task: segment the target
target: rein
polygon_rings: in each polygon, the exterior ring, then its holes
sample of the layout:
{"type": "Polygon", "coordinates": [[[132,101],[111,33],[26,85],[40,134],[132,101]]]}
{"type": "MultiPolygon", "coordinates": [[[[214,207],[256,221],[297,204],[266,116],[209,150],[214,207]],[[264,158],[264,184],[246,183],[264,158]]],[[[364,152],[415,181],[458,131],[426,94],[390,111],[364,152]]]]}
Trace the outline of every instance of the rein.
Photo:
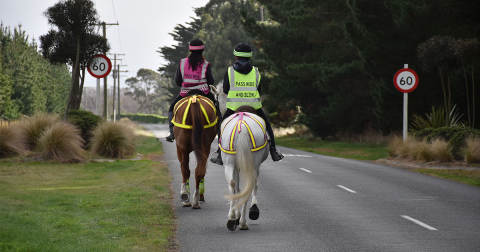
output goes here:
{"type": "Polygon", "coordinates": [[[268,141],[266,134],[265,129],[261,123],[254,117],[253,117],[248,113],[242,112],[238,112],[227,121],[224,125],[221,132],[222,137],[225,128],[233,119],[238,118],[238,120],[235,124],[231,133],[230,137],[229,146],[229,151],[221,146],[221,139],[219,139],[219,147],[224,153],[229,154],[236,154],[236,151],[234,149],[234,144],[235,134],[241,132],[242,128],[242,125],[244,125],[249,134],[253,147],[250,151],[254,152],[258,151],[262,149],[267,145],[268,141]],[[259,125],[263,132],[265,141],[262,145],[258,146],[256,142],[250,126],[248,124],[243,118],[246,116],[255,121],[259,125]]]}
{"type": "Polygon", "coordinates": [[[191,125],[187,125],[186,122],[187,117],[190,107],[192,103],[196,103],[198,102],[207,122],[207,125],[204,126],[205,129],[208,128],[212,127],[216,125],[218,120],[218,116],[216,116],[215,121],[211,122],[210,121],[208,114],[205,108],[202,104],[202,101],[207,103],[207,104],[211,106],[215,114],[216,114],[216,109],[212,101],[206,97],[194,95],[181,99],[175,106],[175,108],[173,117],[172,122],[175,126],[186,129],[191,129],[194,127],[191,125]],[[176,115],[181,106],[186,103],[187,101],[188,103],[183,114],[182,123],[179,123],[175,122],[176,115]]]}

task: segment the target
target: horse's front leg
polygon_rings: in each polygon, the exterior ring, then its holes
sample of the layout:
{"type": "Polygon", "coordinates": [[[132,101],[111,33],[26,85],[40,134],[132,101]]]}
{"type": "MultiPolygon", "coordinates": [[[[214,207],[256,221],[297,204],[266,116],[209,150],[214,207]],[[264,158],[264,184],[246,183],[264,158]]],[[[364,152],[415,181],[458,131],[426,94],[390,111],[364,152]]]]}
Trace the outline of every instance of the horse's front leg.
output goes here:
{"type": "Polygon", "coordinates": [[[181,190],[180,192],[181,196],[182,206],[185,207],[191,206],[190,199],[190,195],[189,180],[190,176],[189,163],[189,157],[188,153],[185,153],[181,148],[177,147],[177,156],[179,160],[181,165],[182,179],[181,190]]]}

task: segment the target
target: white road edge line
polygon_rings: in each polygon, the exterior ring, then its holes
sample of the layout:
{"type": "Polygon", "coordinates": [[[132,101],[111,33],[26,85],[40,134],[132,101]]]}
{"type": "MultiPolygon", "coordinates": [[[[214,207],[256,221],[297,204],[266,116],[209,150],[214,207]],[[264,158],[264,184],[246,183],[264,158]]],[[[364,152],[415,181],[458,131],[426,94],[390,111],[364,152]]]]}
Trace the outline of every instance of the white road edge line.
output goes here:
{"type": "Polygon", "coordinates": [[[339,187],[347,191],[352,193],[356,193],[356,191],[350,189],[341,185],[336,185],[339,187]]]}
{"type": "Polygon", "coordinates": [[[415,223],[427,229],[432,230],[432,231],[437,230],[437,229],[426,224],[422,222],[410,217],[405,215],[402,215],[400,216],[415,223]]]}
{"type": "Polygon", "coordinates": [[[299,168],[299,169],[309,173],[312,173],[312,171],[302,168],[299,168]]]}

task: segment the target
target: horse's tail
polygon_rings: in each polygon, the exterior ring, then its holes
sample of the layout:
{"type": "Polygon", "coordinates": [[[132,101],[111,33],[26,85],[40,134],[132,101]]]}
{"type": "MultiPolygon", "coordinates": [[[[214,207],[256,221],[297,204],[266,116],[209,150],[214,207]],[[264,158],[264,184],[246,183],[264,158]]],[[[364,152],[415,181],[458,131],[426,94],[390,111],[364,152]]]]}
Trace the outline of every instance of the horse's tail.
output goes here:
{"type": "Polygon", "coordinates": [[[238,200],[237,204],[234,206],[235,210],[239,210],[240,207],[248,201],[256,184],[257,175],[251,150],[251,141],[248,130],[244,129],[237,133],[234,141],[234,147],[236,151],[236,166],[238,167],[240,175],[240,180],[243,185],[243,187],[240,193],[233,195],[228,195],[224,196],[230,201],[238,200]]]}
{"type": "Polygon", "coordinates": [[[190,114],[192,117],[192,147],[198,163],[203,163],[208,157],[208,150],[204,150],[202,144],[205,122],[203,113],[200,107],[200,99],[197,99],[197,103],[192,103],[190,107],[190,114]]]}

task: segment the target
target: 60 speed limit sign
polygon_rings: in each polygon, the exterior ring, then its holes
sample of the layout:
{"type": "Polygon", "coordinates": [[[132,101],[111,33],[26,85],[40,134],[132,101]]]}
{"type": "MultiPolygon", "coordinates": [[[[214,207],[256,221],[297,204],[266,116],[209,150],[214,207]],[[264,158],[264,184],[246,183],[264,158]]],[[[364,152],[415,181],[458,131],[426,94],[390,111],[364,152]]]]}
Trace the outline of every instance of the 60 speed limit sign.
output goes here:
{"type": "Polygon", "coordinates": [[[407,93],[412,92],[418,85],[419,79],[417,73],[411,69],[407,68],[405,68],[398,71],[397,72],[394,77],[393,81],[395,86],[400,92],[407,93]]]}
{"type": "Polygon", "coordinates": [[[112,64],[110,60],[107,56],[100,54],[96,54],[98,55],[94,55],[88,64],[88,71],[93,77],[98,78],[103,78],[107,76],[110,72],[112,68],[112,64]]]}

